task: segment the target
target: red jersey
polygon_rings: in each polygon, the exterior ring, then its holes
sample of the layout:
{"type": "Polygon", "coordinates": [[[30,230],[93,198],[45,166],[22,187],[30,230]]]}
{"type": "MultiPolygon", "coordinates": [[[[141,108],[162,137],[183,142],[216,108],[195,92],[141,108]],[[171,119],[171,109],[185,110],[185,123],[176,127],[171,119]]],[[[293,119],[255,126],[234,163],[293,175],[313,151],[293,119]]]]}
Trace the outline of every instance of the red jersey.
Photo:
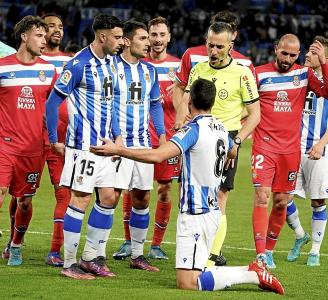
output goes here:
{"type": "Polygon", "coordinates": [[[322,65],[324,83],[321,83],[314,74],[312,69],[295,64],[292,67],[287,73],[280,73],[273,62],[255,68],[260,99],[261,115],[261,120],[255,129],[253,137],[254,137],[253,144],[263,149],[280,154],[285,154],[294,153],[300,151],[301,127],[301,119],[307,90],[311,90],[318,96],[328,96],[328,64],[322,65]]]}
{"type": "MultiPolygon", "coordinates": [[[[60,51],[56,53],[43,53],[41,57],[43,59],[54,65],[56,69],[58,75],[61,73],[65,65],[65,64],[72,58],[65,53],[61,51],[60,51]]],[[[68,114],[66,101],[63,101],[59,107],[59,116],[57,132],[58,136],[58,142],[64,143],[65,141],[66,134],[68,123],[68,114]]],[[[44,143],[45,145],[49,145],[48,133],[46,128],[45,126],[44,139],[44,143]]]]}
{"type": "MultiPolygon", "coordinates": [[[[188,82],[190,71],[197,63],[202,62],[208,61],[208,55],[207,50],[205,45],[200,45],[202,46],[192,47],[187,49],[183,55],[181,61],[178,71],[176,73],[176,77],[182,86],[186,87],[188,82]]],[[[254,67],[250,59],[246,57],[240,53],[232,49],[230,53],[231,57],[236,61],[241,64],[250,68],[253,74],[255,74],[254,67]]]]}
{"type": "Polygon", "coordinates": [[[38,156],[42,154],[43,148],[42,132],[45,109],[45,102],[54,84],[56,77],[56,72],[54,66],[40,58],[37,58],[36,62],[31,64],[20,63],[15,54],[3,58],[0,61],[0,150],[11,154],[23,156],[38,156]]]}
{"type": "MultiPolygon", "coordinates": [[[[156,69],[158,73],[159,85],[160,83],[161,98],[164,114],[164,122],[166,134],[166,139],[169,140],[174,133],[172,129],[174,125],[176,113],[173,105],[172,96],[167,94],[166,88],[173,84],[175,77],[175,73],[179,66],[180,60],[172,55],[167,54],[166,58],[160,61],[149,58],[146,58],[143,60],[153,65],[156,69]]],[[[150,121],[150,127],[149,127],[151,138],[151,142],[153,146],[159,146],[158,136],[157,135],[152,121],[150,121]]]]}

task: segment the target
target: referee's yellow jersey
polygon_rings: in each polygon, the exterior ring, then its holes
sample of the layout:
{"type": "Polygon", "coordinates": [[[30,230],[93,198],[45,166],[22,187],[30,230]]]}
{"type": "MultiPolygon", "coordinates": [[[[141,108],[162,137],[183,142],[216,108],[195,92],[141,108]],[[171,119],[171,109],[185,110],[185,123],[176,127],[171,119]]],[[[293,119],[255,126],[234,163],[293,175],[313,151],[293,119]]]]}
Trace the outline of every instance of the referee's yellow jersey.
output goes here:
{"type": "Polygon", "coordinates": [[[225,128],[229,131],[240,130],[241,126],[241,115],[245,104],[249,104],[258,100],[259,96],[256,83],[253,75],[251,71],[248,67],[242,65],[231,59],[230,63],[224,67],[220,68],[214,68],[207,62],[199,63],[193,67],[189,75],[188,84],[185,91],[189,93],[191,84],[196,80],[200,78],[206,79],[212,81],[216,87],[216,96],[214,105],[211,111],[212,114],[224,124],[225,128]]]}

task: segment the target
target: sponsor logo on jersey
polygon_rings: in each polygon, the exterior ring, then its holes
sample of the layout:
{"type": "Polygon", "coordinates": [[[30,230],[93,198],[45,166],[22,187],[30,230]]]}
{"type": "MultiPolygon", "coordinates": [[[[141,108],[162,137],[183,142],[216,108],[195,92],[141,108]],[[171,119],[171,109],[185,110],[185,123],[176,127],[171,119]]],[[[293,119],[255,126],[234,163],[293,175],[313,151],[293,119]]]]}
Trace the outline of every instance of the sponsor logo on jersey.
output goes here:
{"type": "Polygon", "coordinates": [[[253,92],[251,88],[251,86],[247,75],[243,76],[242,78],[245,84],[248,94],[251,100],[252,99],[254,98],[253,92]]]}
{"type": "Polygon", "coordinates": [[[168,165],[174,165],[178,164],[179,160],[179,156],[176,156],[167,160],[168,165]]]}
{"type": "Polygon", "coordinates": [[[28,173],[27,175],[26,182],[29,183],[36,183],[38,182],[39,174],[40,173],[28,173]]]}
{"type": "Polygon", "coordinates": [[[76,182],[80,184],[80,185],[83,184],[83,176],[77,176],[76,178],[76,182]]]}
{"type": "Polygon", "coordinates": [[[122,81],[124,77],[124,74],[119,74],[119,77],[122,81]]]}
{"type": "Polygon", "coordinates": [[[297,172],[296,171],[292,171],[288,173],[288,181],[295,181],[296,180],[296,176],[297,172]]]}
{"type": "Polygon", "coordinates": [[[63,74],[61,75],[60,82],[65,85],[67,85],[70,81],[72,77],[72,73],[68,70],[65,70],[63,74]]]}
{"type": "Polygon", "coordinates": [[[20,95],[17,100],[17,108],[19,109],[30,110],[34,110],[35,108],[35,101],[32,88],[28,86],[23,86],[25,87],[22,87],[20,95]]]}
{"type": "Polygon", "coordinates": [[[271,84],[272,82],[272,78],[269,77],[266,82],[266,84],[271,84]]]}
{"type": "Polygon", "coordinates": [[[277,96],[276,94],[276,99],[274,102],[274,112],[290,112],[292,111],[291,106],[291,102],[289,101],[288,94],[286,91],[278,91],[277,96]]]}
{"type": "Polygon", "coordinates": [[[11,79],[17,78],[16,77],[15,72],[10,72],[9,77],[11,79]]]}
{"type": "Polygon", "coordinates": [[[218,92],[218,96],[221,100],[225,100],[228,96],[228,91],[224,89],[222,89],[218,92]]]}
{"type": "Polygon", "coordinates": [[[73,66],[79,63],[80,61],[78,59],[74,59],[73,62],[73,66]]]}
{"type": "Polygon", "coordinates": [[[39,80],[43,82],[47,81],[46,80],[46,76],[44,71],[42,69],[39,73],[39,80]]]}
{"type": "Polygon", "coordinates": [[[295,86],[299,86],[300,85],[300,81],[298,76],[295,75],[293,78],[293,85],[295,86]]]}

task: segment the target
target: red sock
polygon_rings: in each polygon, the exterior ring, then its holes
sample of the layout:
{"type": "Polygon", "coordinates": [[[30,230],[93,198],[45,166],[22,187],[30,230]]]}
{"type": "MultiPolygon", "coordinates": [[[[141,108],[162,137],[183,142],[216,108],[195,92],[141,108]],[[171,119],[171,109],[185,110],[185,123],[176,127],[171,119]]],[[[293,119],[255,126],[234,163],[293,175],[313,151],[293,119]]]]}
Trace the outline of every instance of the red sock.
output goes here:
{"type": "Polygon", "coordinates": [[[16,197],[12,196],[9,206],[10,225],[10,240],[14,239],[13,238],[14,232],[15,220],[15,216],[17,208],[17,201],[16,197]]]}
{"type": "Polygon", "coordinates": [[[132,202],[131,197],[129,192],[124,192],[123,195],[123,218],[124,232],[125,240],[130,241],[131,239],[129,227],[129,224],[132,207],[132,202]]]}
{"type": "Polygon", "coordinates": [[[15,222],[14,233],[12,242],[16,245],[21,245],[26,231],[27,231],[30,221],[32,217],[32,204],[31,202],[26,210],[21,209],[18,205],[16,211],[15,218],[15,222]]]}
{"type": "Polygon", "coordinates": [[[268,230],[266,240],[266,249],[271,251],[273,250],[275,246],[280,233],[285,223],[286,217],[287,208],[282,208],[272,207],[271,214],[270,214],[268,230]]]}
{"type": "Polygon", "coordinates": [[[52,238],[51,243],[51,252],[60,252],[61,246],[62,246],[64,241],[63,228],[64,217],[69,203],[70,201],[71,194],[69,189],[67,188],[60,187],[55,189],[56,207],[55,205],[54,216],[54,221],[52,238]]]}
{"type": "Polygon", "coordinates": [[[163,239],[170,218],[170,214],[172,205],[172,201],[166,202],[157,201],[157,204],[155,216],[155,223],[153,237],[152,242],[152,246],[159,246],[161,243],[163,239]]]}
{"type": "Polygon", "coordinates": [[[255,243],[256,251],[257,254],[266,252],[265,251],[266,245],[266,238],[268,227],[268,221],[269,223],[267,208],[263,207],[255,206],[253,209],[253,234],[255,243]]]}

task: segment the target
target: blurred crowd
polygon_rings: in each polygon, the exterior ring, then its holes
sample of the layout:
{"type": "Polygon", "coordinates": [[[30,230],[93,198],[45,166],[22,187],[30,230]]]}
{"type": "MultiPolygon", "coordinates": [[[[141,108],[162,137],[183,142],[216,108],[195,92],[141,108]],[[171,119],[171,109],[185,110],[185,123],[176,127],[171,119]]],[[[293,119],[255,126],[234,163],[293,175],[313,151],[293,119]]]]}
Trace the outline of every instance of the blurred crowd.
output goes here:
{"type": "MultiPolygon", "coordinates": [[[[142,1],[132,0],[108,1],[98,0],[64,0],[60,2],[29,0],[3,0],[0,4],[0,40],[14,47],[12,35],[14,24],[26,14],[36,14],[40,15],[50,12],[55,12],[63,17],[65,28],[65,36],[62,48],[73,43],[85,46],[90,42],[92,37],[91,24],[94,15],[100,11],[112,14],[124,20],[133,18],[147,22],[151,18],[160,15],[168,19],[171,25],[172,38],[169,48],[169,52],[180,57],[188,47],[202,44],[204,40],[204,35],[209,24],[210,16],[220,10],[227,9],[238,12],[240,18],[239,33],[235,47],[240,52],[250,57],[255,65],[264,63],[271,59],[275,40],[285,33],[293,33],[298,35],[302,43],[303,50],[307,48],[316,34],[328,36],[328,24],[324,21],[328,15],[328,2],[320,0],[237,0],[233,1],[197,0],[172,0],[160,1],[146,0],[142,1]]],[[[304,58],[304,53],[300,57],[301,63],[304,58]]]]}

